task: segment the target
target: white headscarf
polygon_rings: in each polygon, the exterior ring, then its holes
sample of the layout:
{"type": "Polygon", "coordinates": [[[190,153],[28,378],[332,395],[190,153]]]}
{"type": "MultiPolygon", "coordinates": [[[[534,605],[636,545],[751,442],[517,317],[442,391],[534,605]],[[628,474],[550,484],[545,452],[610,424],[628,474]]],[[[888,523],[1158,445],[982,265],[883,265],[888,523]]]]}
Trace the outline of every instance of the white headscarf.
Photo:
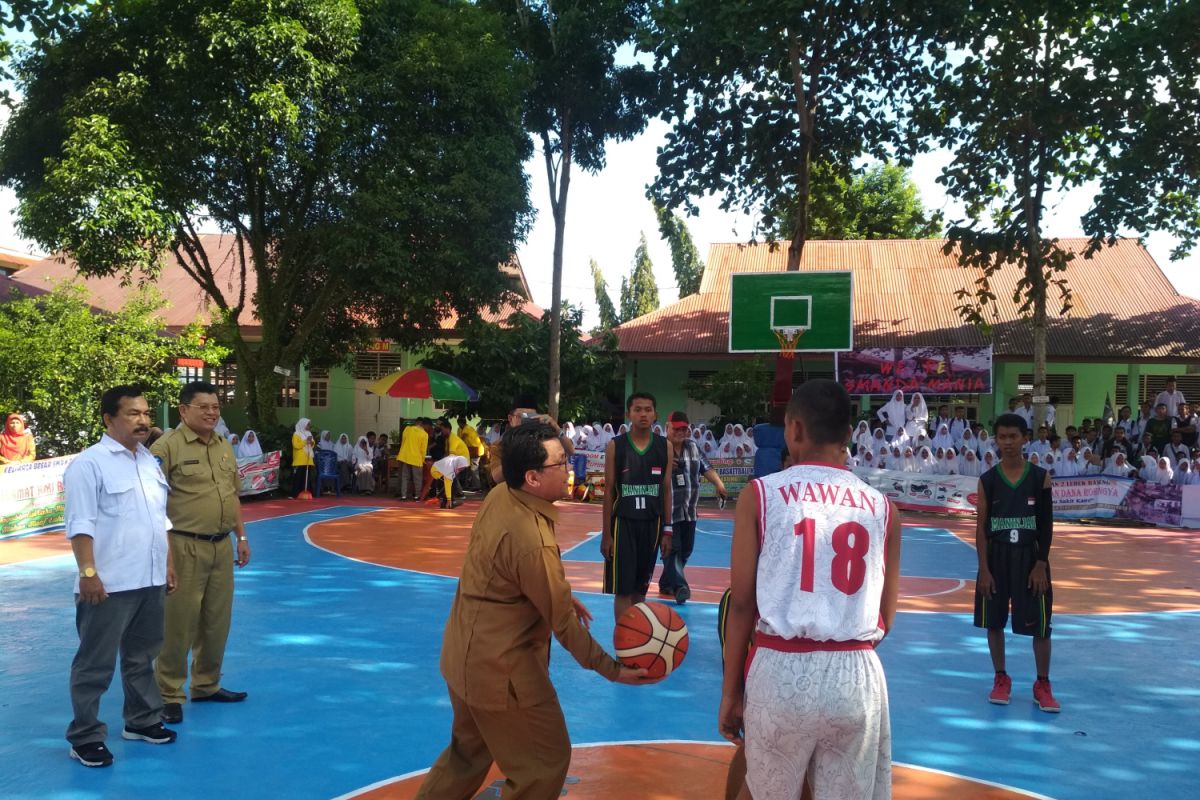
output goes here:
{"type": "Polygon", "coordinates": [[[908,419],[919,424],[920,427],[924,427],[928,421],[929,415],[928,408],[922,394],[918,392],[913,394],[911,401],[908,406],[906,413],[908,419]]]}
{"type": "Polygon", "coordinates": [[[981,465],[975,451],[968,449],[960,466],[960,475],[978,477],[981,473],[981,465]]]}
{"type": "Polygon", "coordinates": [[[955,445],[953,438],[949,432],[949,426],[946,424],[941,424],[931,443],[934,448],[941,448],[946,449],[953,448],[955,445]]]}
{"type": "MultiPolygon", "coordinates": [[[[618,434],[614,433],[611,423],[604,423],[601,433],[602,437],[602,442],[600,448],[602,450],[606,448],[609,442],[616,438],[618,434]]],[[[622,434],[628,431],[627,426],[622,425],[623,430],[622,434]]]]}
{"type": "Polygon", "coordinates": [[[957,475],[960,471],[958,461],[957,452],[952,448],[946,451],[943,461],[943,474],[950,475],[957,475]]]}
{"type": "Polygon", "coordinates": [[[986,450],[994,451],[994,443],[990,437],[987,430],[981,428],[978,433],[977,438],[977,452],[981,457],[986,450]]]}
{"type": "Polygon", "coordinates": [[[312,434],[308,427],[311,423],[311,419],[302,417],[296,424],[294,433],[298,433],[305,441],[305,450],[309,456],[313,455],[313,448],[314,442],[312,434]]]}
{"type": "Polygon", "coordinates": [[[338,461],[351,461],[353,454],[353,447],[349,441],[348,434],[342,433],[333,447],[337,455],[338,461]]]}
{"type": "Polygon", "coordinates": [[[877,414],[878,418],[886,423],[889,430],[894,431],[903,428],[906,422],[906,406],[902,391],[896,390],[893,394],[891,400],[881,408],[877,414]]]}
{"type": "Polygon", "coordinates": [[[1057,465],[1056,475],[1059,477],[1074,477],[1078,475],[1080,471],[1078,459],[1078,455],[1074,449],[1069,449],[1057,465]]]}
{"type": "Polygon", "coordinates": [[[1142,467],[1139,472],[1139,477],[1148,482],[1156,482],[1158,470],[1157,461],[1154,456],[1142,456],[1142,467]]]}
{"type": "Polygon", "coordinates": [[[982,465],[981,470],[986,471],[992,469],[995,465],[995,455],[994,451],[989,449],[983,453],[982,460],[982,465]]]}
{"type": "Polygon", "coordinates": [[[911,447],[905,449],[903,457],[903,471],[907,473],[915,473],[919,472],[919,466],[915,456],[911,447]]]}
{"type": "Polygon", "coordinates": [[[432,465],[443,477],[447,477],[453,479],[461,471],[469,466],[469,461],[464,457],[460,455],[450,455],[439,460],[432,465]]]}
{"type": "Polygon", "coordinates": [[[662,427],[659,423],[655,423],[652,427],[652,433],[661,436],[665,434],[662,427]]]}
{"type": "Polygon", "coordinates": [[[1041,460],[1037,452],[1030,452],[1027,459],[1030,464],[1036,466],[1040,466],[1041,460]]]}
{"type": "Polygon", "coordinates": [[[331,431],[326,430],[321,432],[318,444],[318,449],[322,450],[335,451],[335,447],[332,438],[331,431]]]}
{"type": "Polygon", "coordinates": [[[868,450],[863,451],[859,457],[860,466],[867,469],[875,469],[879,467],[873,453],[869,448],[868,450]]]}
{"type": "Polygon", "coordinates": [[[1157,473],[1153,481],[1158,484],[1163,485],[1171,484],[1174,477],[1174,472],[1169,458],[1163,456],[1158,459],[1157,466],[1157,473]]]}
{"type": "Polygon", "coordinates": [[[933,452],[929,447],[925,446],[918,451],[918,473],[930,475],[937,474],[939,470],[938,464],[938,460],[934,458],[933,452]]]}
{"type": "Polygon", "coordinates": [[[355,465],[361,469],[364,465],[369,469],[372,464],[372,454],[370,446],[366,436],[359,436],[352,453],[352,460],[355,465]]]}
{"type": "Polygon", "coordinates": [[[870,448],[871,433],[867,422],[864,420],[859,422],[852,438],[852,440],[860,453],[864,450],[870,448]]]}
{"type": "Polygon", "coordinates": [[[1102,474],[1123,477],[1128,477],[1130,467],[1125,458],[1125,454],[1121,452],[1116,452],[1105,467],[1102,474]]]}
{"type": "Polygon", "coordinates": [[[573,422],[567,421],[562,427],[562,431],[567,439],[574,443],[577,435],[577,433],[573,422]]]}
{"type": "Polygon", "coordinates": [[[239,460],[259,457],[263,455],[261,444],[255,431],[251,430],[246,430],[238,444],[236,456],[239,460]]]}
{"type": "Polygon", "coordinates": [[[1178,463],[1174,475],[1173,482],[1177,485],[1183,486],[1188,485],[1194,485],[1196,482],[1196,475],[1191,469],[1191,463],[1190,459],[1181,459],[1178,463]]]}
{"type": "Polygon", "coordinates": [[[978,441],[969,427],[964,430],[960,439],[960,450],[968,450],[972,452],[978,453],[978,441]]]}

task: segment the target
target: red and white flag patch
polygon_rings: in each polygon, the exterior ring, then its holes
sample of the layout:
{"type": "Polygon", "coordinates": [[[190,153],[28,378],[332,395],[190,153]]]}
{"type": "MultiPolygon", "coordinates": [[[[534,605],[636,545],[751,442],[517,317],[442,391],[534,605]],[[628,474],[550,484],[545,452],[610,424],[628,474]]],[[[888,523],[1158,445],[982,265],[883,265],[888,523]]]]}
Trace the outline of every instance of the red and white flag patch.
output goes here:
{"type": "Polygon", "coordinates": [[[651,475],[655,477],[661,477],[662,473],[662,467],[651,467],[651,475]]]}

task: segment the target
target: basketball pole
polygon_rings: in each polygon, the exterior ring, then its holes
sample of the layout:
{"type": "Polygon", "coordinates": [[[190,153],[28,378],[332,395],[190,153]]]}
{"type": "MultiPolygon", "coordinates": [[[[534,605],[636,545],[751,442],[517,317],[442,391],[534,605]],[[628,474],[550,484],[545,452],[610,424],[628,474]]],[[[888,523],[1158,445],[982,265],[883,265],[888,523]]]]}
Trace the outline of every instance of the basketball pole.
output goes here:
{"type": "Polygon", "coordinates": [[[794,352],[782,351],[776,355],[775,372],[773,388],[770,420],[772,425],[784,426],[786,407],[791,397],[792,378],[794,373],[794,352]]]}

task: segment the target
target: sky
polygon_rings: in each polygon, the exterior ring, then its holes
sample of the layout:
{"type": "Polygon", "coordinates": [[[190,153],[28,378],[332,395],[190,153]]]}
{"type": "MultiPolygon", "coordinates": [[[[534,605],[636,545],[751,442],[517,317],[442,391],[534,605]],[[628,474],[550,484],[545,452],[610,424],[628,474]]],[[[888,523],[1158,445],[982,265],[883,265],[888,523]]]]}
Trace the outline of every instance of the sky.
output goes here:
{"type": "MultiPolygon", "coordinates": [[[[630,273],[640,235],[645,232],[663,306],[678,298],[668,246],[659,235],[654,211],[644,192],[656,173],[656,150],[664,140],[669,125],[657,119],[639,136],[628,142],[608,145],[606,168],[595,175],[574,171],[569,195],[564,259],[563,298],[585,308],[585,328],[599,322],[588,263],[595,258],[603,271],[614,305],[619,305],[620,279],[630,273]]],[[[544,164],[537,152],[526,165],[537,217],[528,239],[517,249],[536,303],[546,308],[551,304],[552,257],[554,230],[544,164]]],[[[753,219],[720,210],[720,197],[710,196],[699,200],[700,215],[685,220],[703,259],[712,243],[748,241],[753,231],[753,219]]],[[[911,172],[927,208],[941,209],[948,223],[964,216],[962,206],[948,199],[935,179],[952,157],[948,151],[936,151],[918,157],[911,172]]],[[[1200,299],[1200,252],[1176,263],[1169,258],[1174,241],[1166,235],[1153,235],[1147,241],[1148,250],[1180,293],[1200,299]]],[[[1080,219],[1087,209],[1093,192],[1086,186],[1049,200],[1043,232],[1048,236],[1066,237],[1083,235],[1080,219]]],[[[0,246],[37,253],[36,245],[21,238],[15,228],[15,198],[10,189],[0,190],[0,246]]]]}

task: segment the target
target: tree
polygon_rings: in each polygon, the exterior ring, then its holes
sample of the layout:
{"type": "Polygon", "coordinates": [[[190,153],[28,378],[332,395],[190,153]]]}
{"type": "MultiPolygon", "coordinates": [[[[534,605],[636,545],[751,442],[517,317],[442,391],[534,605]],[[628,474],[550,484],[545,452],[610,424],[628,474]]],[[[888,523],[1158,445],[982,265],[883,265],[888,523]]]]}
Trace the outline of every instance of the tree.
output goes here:
{"type": "Polygon", "coordinates": [[[592,259],[589,264],[594,286],[595,301],[599,309],[600,322],[597,331],[609,331],[616,327],[621,321],[618,317],[616,310],[608,293],[606,281],[596,261],[592,259]]]}
{"type": "MultiPolygon", "coordinates": [[[[1070,290],[1061,274],[1075,255],[1059,247],[1056,239],[1043,237],[1042,224],[1046,191],[1073,188],[1097,175],[1093,146],[1097,136],[1096,81],[1082,45],[1093,35],[1102,4],[1051,0],[993,0],[960,12],[947,36],[959,58],[942,62],[933,98],[915,113],[920,128],[956,155],[937,180],[966,205],[968,218],[950,226],[947,253],[957,248],[961,264],[981,272],[973,287],[959,291],[960,312],[967,321],[985,325],[999,300],[992,285],[996,273],[1009,266],[1021,272],[1012,300],[1032,322],[1035,397],[1045,397],[1048,296],[1052,286],[1058,290],[1062,314],[1071,308],[1070,290]]],[[[1044,403],[1035,403],[1036,423],[1042,424],[1044,403]]]]}
{"type": "Polygon", "coordinates": [[[271,428],[280,381],[273,367],[338,362],[354,344],[378,335],[411,347],[432,340],[450,310],[467,316],[504,298],[504,282],[497,265],[509,259],[531,213],[522,163],[531,151],[520,121],[521,78],[497,17],[463,0],[154,0],[142,3],[92,6],[62,36],[45,41],[18,66],[23,100],[0,141],[0,178],[17,191],[21,231],[48,249],[70,255],[85,275],[157,276],[164,258],[175,258],[206,295],[220,318],[214,334],[232,346],[247,383],[255,427],[271,428]],[[203,228],[222,230],[235,240],[229,263],[215,263],[200,244],[203,228]],[[248,342],[235,322],[253,301],[262,341],[248,342]]]}
{"type": "Polygon", "coordinates": [[[767,399],[771,396],[772,372],[765,359],[758,357],[735,362],[727,369],[707,378],[688,378],[683,387],[688,398],[718,406],[721,410],[720,415],[729,421],[738,421],[747,425],[762,417],[767,410],[767,399]]]}
{"type": "MultiPolygon", "coordinates": [[[[904,167],[891,163],[877,164],[848,178],[820,162],[813,165],[809,239],[844,240],[916,239],[938,237],[942,233],[943,217],[940,211],[926,211],[918,188],[904,167]]],[[[792,239],[795,215],[791,207],[794,203],[786,202],[775,216],[779,225],[775,235],[782,239],[792,239]]]]}
{"type": "MultiPolygon", "coordinates": [[[[549,376],[530,367],[544,362],[548,356],[551,338],[549,315],[538,321],[524,315],[514,315],[506,324],[499,325],[475,319],[467,324],[462,342],[457,346],[439,345],[423,361],[425,366],[453,374],[461,378],[480,393],[480,400],[473,410],[485,418],[503,418],[508,412],[513,397],[523,394],[544,395],[549,376]]],[[[560,408],[562,420],[609,419],[612,405],[618,406],[622,390],[615,336],[606,332],[584,344],[582,329],[582,309],[565,305],[562,316],[563,392],[560,408]]]]}
{"type": "Polygon", "coordinates": [[[8,105],[11,100],[9,84],[14,78],[8,63],[14,52],[12,34],[22,35],[28,32],[36,40],[43,40],[58,35],[69,23],[80,4],[69,0],[12,0],[0,5],[0,80],[4,85],[0,90],[0,101],[8,105]]]}
{"type": "Polygon", "coordinates": [[[659,306],[658,290],[653,271],[653,266],[648,253],[648,247],[645,235],[642,232],[639,245],[635,252],[633,265],[630,276],[622,279],[620,294],[620,302],[621,322],[626,322],[656,310],[659,306]]]}
{"type": "Polygon", "coordinates": [[[89,305],[85,288],[67,283],[40,297],[25,297],[16,292],[0,306],[0,407],[28,412],[32,419],[40,455],[55,456],[76,453],[98,441],[105,428],[99,412],[100,396],[110,386],[129,383],[142,385],[152,407],[177,400],[180,383],[175,364],[176,358],[197,358],[217,365],[228,351],[205,338],[199,325],[191,325],[175,336],[162,336],[165,324],[157,312],[162,308],[162,298],[149,288],[138,292],[116,313],[98,312],[89,305]]]}
{"type": "Polygon", "coordinates": [[[704,270],[704,265],[684,220],[656,202],[654,206],[658,220],[660,234],[670,247],[672,256],[672,265],[680,298],[699,292],[704,270]]]}
{"type": "Polygon", "coordinates": [[[627,141],[645,129],[656,82],[652,73],[639,63],[617,66],[617,49],[634,42],[637,26],[644,13],[645,0],[485,0],[480,4],[495,9],[507,18],[516,47],[532,77],[532,85],[526,96],[524,108],[525,127],[540,141],[555,227],[552,267],[551,331],[548,387],[550,416],[558,416],[561,386],[562,277],[567,203],[573,165],[593,174],[604,167],[607,140],[627,141]]]}
{"type": "Polygon", "coordinates": [[[865,153],[883,161],[896,147],[917,145],[904,123],[908,107],[921,104],[927,92],[921,34],[907,22],[912,14],[909,3],[878,0],[785,0],[775,3],[730,3],[723,0],[676,0],[660,4],[653,13],[648,38],[653,42],[656,66],[665,77],[669,102],[665,115],[673,127],[658,155],[659,174],[650,191],[663,206],[697,211],[691,196],[709,193],[723,194],[722,207],[759,215],[758,231],[769,236],[778,229],[775,216],[785,198],[792,203],[787,269],[797,271],[810,227],[810,168],[817,159],[845,174],[854,159],[865,153]]]}

